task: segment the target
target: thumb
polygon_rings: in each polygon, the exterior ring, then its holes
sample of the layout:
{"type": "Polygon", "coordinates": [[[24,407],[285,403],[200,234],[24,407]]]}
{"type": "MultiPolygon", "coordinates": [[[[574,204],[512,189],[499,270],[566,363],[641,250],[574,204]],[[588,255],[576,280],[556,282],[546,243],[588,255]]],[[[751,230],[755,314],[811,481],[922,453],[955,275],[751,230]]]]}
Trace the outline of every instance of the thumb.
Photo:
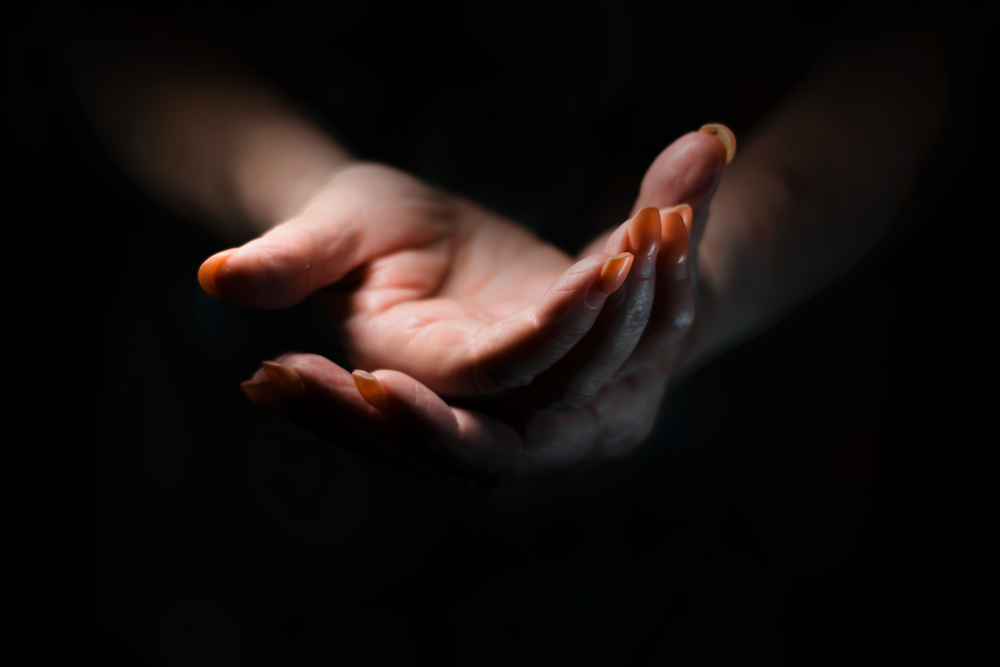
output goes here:
{"type": "Polygon", "coordinates": [[[198,277],[203,289],[212,296],[228,299],[241,305],[262,309],[287,308],[303,300],[312,292],[343,277],[356,264],[357,232],[350,228],[303,216],[285,223],[241,247],[227,250],[212,256],[201,265],[198,277]]]}
{"type": "Polygon", "coordinates": [[[694,216],[685,220],[691,240],[696,243],[703,229],[708,213],[708,205],[715,191],[723,170],[731,161],[735,153],[736,145],[735,135],[726,126],[719,124],[704,125],[698,132],[690,132],[677,139],[656,158],[645,174],[632,214],[644,207],[653,206],[661,210],[682,204],[690,205],[694,216]]]}
{"type": "Polygon", "coordinates": [[[375,165],[354,169],[334,184],[303,213],[239,248],[223,251],[206,260],[199,271],[199,281],[206,292],[218,298],[225,298],[241,305],[261,309],[285,308],[300,302],[313,292],[341,280],[356,268],[376,258],[403,248],[431,243],[445,232],[450,219],[448,199],[433,196],[423,184],[399,172],[375,165]]]}
{"type": "MultiPolygon", "coordinates": [[[[708,205],[718,184],[722,171],[731,161],[735,153],[736,143],[735,135],[726,126],[719,124],[707,124],[698,131],[683,135],[661,152],[648,169],[643,179],[638,197],[630,215],[632,217],[643,208],[651,206],[660,210],[662,215],[673,209],[680,213],[687,228],[692,248],[696,248],[708,216],[708,205]]],[[[580,253],[581,258],[606,249],[607,243],[616,233],[622,233],[619,229],[606,232],[595,239],[580,253]]]]}

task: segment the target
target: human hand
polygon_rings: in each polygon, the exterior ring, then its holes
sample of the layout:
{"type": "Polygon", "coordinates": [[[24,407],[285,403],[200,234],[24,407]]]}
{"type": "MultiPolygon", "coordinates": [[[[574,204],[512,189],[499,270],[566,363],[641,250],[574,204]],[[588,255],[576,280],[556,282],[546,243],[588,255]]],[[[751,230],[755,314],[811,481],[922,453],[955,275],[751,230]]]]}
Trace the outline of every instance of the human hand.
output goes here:
{"type": "MultiPolygon", "coordinates": [[[[480,401],[477,409],[463,408],[453,395],[448,403],[424,383],[400,371],[349,372],[316,355],[286,355],[277,363],[268,362],[244,388],[258,405],[281,409],[342,442],[363,440],[367,447],[400,455],[400,444],[431,451],[499,479],[519,479],[564,469],[588,460],[626,454],[650,431],[674,360],[669,352],[690,321],[692,300],[687,255],[687,229],[696,236],[707,215],[707,204],[722,166],[731,159],[732,151],[720,152],[718,144],[690,134],[667,149],[649,170],[636,209],[648,201],[659,204],[678,200],[677,191],[686,192],[695,206],[673,206],[661,211],[641,209],[636,217],[591,245],[604,245],[606,253],[630,246],[645,260],[645,268],[629,273],[635,284],[616,292],[583,339],[591,344],[578,344],[531,384],[513,404],[509,392],[480,401]],[[523,394],[539,398],[538,387],[545,387],[551,404],[553,379],[563,394],[554,409],[524,403],[523,394]],[[571,387],[589,369],[591,396],[565,391],[567,384],[571,387]],[[658,237],[651,242],[634,239],[652,224],[658,237]],[[515,409],[497,410],[497,404],[515,409]]],[[[351,299],[371,284],[367,278],[355,278],[355,287],[346,284],[339,296],[326,297],[335,312],[351,312],[351,299]]],[[[541,347],[553,347],[551,338],[542,337],[541,347]]],[[[595,277],[590,273],[585,286],[594,287],[595,277]]],[[[584,320],[576,310],[567,319],[584,320]]],[[[570,259],[556,255],[564,266],[570,259]]],[[[469,310],[458,310],[467,320],[469,310]]]]}
{"type": "Polygon", "coordinates": [[[536,398],[569,406],[585,405],[615,372],[626,374],[657,355],[690,322],[690,282],[686,266],[686,233],[680,219],[697,229],[726,157],[718,142],[705,133],[689,133],[670,146],[652,166],[637,204],[688,201],[694,206],[680,207],[679,216],[660,218],[650,210],[597,241],[578,263],[522,228],[464,200],[440,193],[393,169],[376,165],[355,165],[344,170],[317,195],[302,214],[243,247],[218,254],[205,263],[199,276],[207,291],[255,308],[290,306],[314,291],[326,304],[352,365],[370,368],[389,367],[405,372],[440,394],[485,395],[534,384],[536,398]],[[558,389],[563,395],[540,398],[537,379],[571,351],[589,333],[587,360],[578,352],[569,367],[576,378],[558,389]],[[672,250],[665,255],[657,251],[666,241],[672,250]],[[616,292],[611,304],[604,308],[610,292],[616,292]]]}
{"type": "Polygon", "coordinates": [[[499,411],[461,407],[445,399],[411,377],[397,371],[351,372],[322,357],[310,354],[295,353],[279,356],[275,362],[266,362],[242,388],[257,406],[290,418],[339,447],[358,452],[425,477],[493,485],[564,474],[600,460],[625,456],[646,438],[654,425],[668,375],[664,365],[653,362],[626,377],[606,385],[586,407],[574,410],[499,411]]]}

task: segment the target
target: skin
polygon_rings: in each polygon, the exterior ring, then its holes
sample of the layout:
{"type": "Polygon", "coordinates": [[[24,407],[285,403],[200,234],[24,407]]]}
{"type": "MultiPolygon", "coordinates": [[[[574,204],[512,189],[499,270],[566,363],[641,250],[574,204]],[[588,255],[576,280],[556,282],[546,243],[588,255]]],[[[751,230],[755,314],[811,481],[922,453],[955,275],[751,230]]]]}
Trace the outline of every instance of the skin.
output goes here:
{"type": "MultiPolygon", "coordinates": [[[[626,455],[651,432],[674,358],[667,354],[690,324],[693,299],[687,261],[687,227],[680,213],[639,207],[637,215],[600,240],[605,250],[576,261],[519,227],[461,199],[450,198],[384,166],[360,165],[343,170],[301,215],[226,257],[213,279],[221,293],[253,303],[263,295],[279,304],[293,303],[326,284],[334,289],[318,293],[360,367],[395,368],[373,372],[392,400],[392,409],[377,410],[378,400],[366,400],[348,371],[317,355],[288,355],[277,360],[298,373],[309,392],[322,398],[308,408],[336,427],[329,435],[342,441],[349,432],[369,442],[376,433],[390,447],[423,432],[425,439],[496,480],[510,481],[568,470],[597,459],[626,455]],[[274,296],[269,276],[292,274],[284,265],[286,253],[295,261],[316,247],[330,254],[308,259],[309,266],[337,267],[336,273],[311,279],[305,271],[297,292],[274,296]],[[629,250],[637,258],[623,283],[609,296],[599,292],[600,273],[610,257],[629,250]],[[321,234],[345,228],[338,220],[360,221],[357,240],[329,242],[321,234]],[[379,228],[378,217],[391,218],[398,237],[363,234],[379,228]],[[404,205],[384,212],[385,202],[404,205]],[[662,307],[654,313],[657,292],[662,307]],[[364,273],[344,280],[360,267],[364,273]]],[[[689,133],[666,150],[662,159],[684,164],[683,174],[701,173],[698,178],[662,186],[678,190],[671,198],[695,201],[699,208],[681,207],[690,222],[701,215],[722,170],[725,154],[717,139],[706,133],[689,133]]],[[[271,393],[256,402],[297,416],[303,409],[271,393]]],[[[262,369],[254,378],[293,395],[262,369]]]]}
{"type": "Polygon", "coordinates": [[[629,220],[599,237],[575,260],[520,227],[458,196],[440,192],[389,166],[358,162],[233,59],[206,41],[176,39],[177,29],[111,20],[83,27],[68,50],[81,99],[99,135],[128,173],[155,198],[240,246],[207,260],[199,276],[207,292],[253,308],[286,308],[312,295],[322,300],[351,361],[375,376],[359,378],[315,354],[283,355],[243,387],[258,406],[286,413],[339,442],[354,442],[388,460],[437,461],[438,468],[491,480],[512,481],[558,473],[604,458],[626,455],[649,434],[666,388],[723,352],[765,329],[860,261],[883,238],[908,195],[944,121],[946,87],[940,33],[917,28],[833,59],[772,112],[722,176],[733,142],[710,131],[687,133],[664,150],[648,169],[629,220]],[[627,251],[635,258],[623,282],[608,279],[611,258],[627,251]],[[376,379],[387,397],[374,399],[376,379]]]}
{"type": "MultiPolygon", "coordinates": [[[[343,169],[297,217],[238,250],[221,255],[221,267],[206,270],[219,293],[244,304],[280,307],[296,303],[318,289],[353,363],[364,369],[391,366],[416,378],[438,393],[453,395],[488,395],[532,384],[593,330],[604,338],[611,355],[578,361],[577,402],[582,405],[629,357],[650,360],[675,333],[672,322],[690,320],[690,280],[675,266],[686,261],[686,233],[673,228],[672,249],[657,266],[667,228],[656,209],[627,221],[603,241],[603,252],[588,254],[577,261],[518,226],[467,201],[432,190],[401,172],[379,165],[362,164],[343,169]],[[636,258],[623,284],[610,297],[599,291],[600,274],[611,257],[628,251],[636,258]],[[658,286],[664,296],[672,289],[686,294],[661,313],[656,332],[647,328],[658,286]],[[649,333],[638,347],[638,336],[649,333]]],[[[723,156],[716,140],[703,133],[690,133],[668,148],[667,159],[684,160],[705,176],[672,197],[705,201],[717,182],[723,156]]]]}

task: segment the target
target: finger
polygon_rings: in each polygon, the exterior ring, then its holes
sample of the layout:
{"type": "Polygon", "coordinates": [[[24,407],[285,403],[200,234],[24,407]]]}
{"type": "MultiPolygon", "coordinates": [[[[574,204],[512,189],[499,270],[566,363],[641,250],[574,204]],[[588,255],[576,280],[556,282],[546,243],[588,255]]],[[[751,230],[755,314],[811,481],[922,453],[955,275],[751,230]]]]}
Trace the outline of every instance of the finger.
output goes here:
{"type": "Polygon", "coordinates": [[[474,470],[485,471],[495,478],[507,481],[522,479],[543,466],[545,459],[559,459],[560,464],[566,465],[565,456],[567,449],[571,457],[585,456],[588,450],[586,446],[580,447],[581,440],[592,436],[580,420],[559,432],[556,441],[539,441],[539,447],[528,447],[525,439],[506,423],[476,411],[450,406],[438,395],[408,375],[393,370],[378,370],[372,374],[383,384],[387,393],[398,405],[402,412],[428,426],[435,434],[440,445],[453,456],[453,465],[467,466],[474,470]]]}
{"type": "Polygon", "coordinates": [[[479,394],[528,385],[540,374],[550,368],[570,350],[589,332],[610,295],[618,291],[630,273],[634,257],[629,251],[612,255],[601,253],[585,258],[566,271],[550,288],[539,302],[514,313],[502,321],[483,329],[473,342],[473,363],[467,370],[472,380],[466,383],[469,390],[479,394]]]}
{"type": "Polygon", "coordinates": [[[581,461],[626,456],[647,437],[654,427],[666,385],[663,371],[651,363],[623,379],[604,385],[583,411],[546,411],[527,428],[528,443],[545,442],[549,447],[531,447],[529,455],[533,468],[565,468],[581,461]]]}
{"type": "MultiPolygon", "coordinates": [[[[442,447],[458,459],[448,461],[492,471],[496,469],[497,459],[495,450],[513,447],[520,440],[512,429],[484,416],[460,409],[452,409],[434,392],[408,375],[393,370],[378,370],[373,373],[358,371],[351,373],[334,363],[317,355],[296,353],[279,357],[281,364],[295,370],[309,390],[360,417],[377,422],[391,422],[378,432],[402,444],[419,440],[424,427],[434,436],[432,443],[442,447]],[[492,456],[483,454],[494,451],[492,456]]],[[[438,451],[434,455],[440,457],[442,452],[438,451]]]]}
{"type": "Polygon", "coordinates": [[[613,377],[620,378],[632,372],[653,358],[664,354],[689,328],[694,318],[693,276],[697,268],[691,248],[696,248],[708,217],[708,206],[724,167],[731,161],[735,153],[735,135],[722,124],[710,124],[677,140],[656,159],[644,179],[635,208],[651,204],[660,206],[663,250],[657,260],[656,295],[649,321],[635,350],[613,377]]]}
{"type": "Polygon", "coordinates": [[[285,397],[269,380],[261,368],[251,379],[241,383],[240,387],[249,400],[260,408],[271,411],[280,411],[281,406],[285,401],[285,397]]]}
{"type": "Polygon", "coordinates": [[[694,213],[688,227],[691,247],[697,248],[708,216],[708,205],[715,191],[723,170],[733,158],[736,148],[735,135],[724,125],[714,123],[703,126],[698,132],[691,132],[682,136],[665,149],[654,161],[645,174],[635,206],[634,211],[647,206],[654,206],[662,210],[683,203],[690,205],[694,213]]]}
{"type": "Polygon", "coordinates": [[[331,404],[345,408],[354,416],[369,420],[374,429],[362,429],[370,442],[376,436],[390,444],[380,447],[381,457],[398,457],[399,453],[390,450],[410,448],[404,455],[434,459],[456,472],[476,478],[499,469],[505,459],[497,453],[515,448],[519,438],[512,429],[483,415],[460,409],[452,409],[435,393],[409,376],[397,371],[379,370],[373,373],[357,370],[352,374],[325,358],[307,354],[292,354],[281,358],[282,365],[294,368],[308,387],[327,400],[313,409],[314,417],[321,417],[320,411],[331,404]]]}
{"type": "Polygon", "coordinates": [[[634,266],[620,289],[610,296],[592,329],[573,355],[552,371],[572,378],[566,387],[564,394],[555,407],[562,410],[572,410],[587,405],[631,354],[648,322],[655,293],[656,261],[662,238],[660,215],[657,209],[650,207],[641,210],[630,220],[613,233],[606,246],[608,252],[629,250],[635,257],[634,266]]]}
{"type": "Polygon", "coordinates": [[[478,397],[464,397],[460,399],[469,408],[474,408],[473,416],[486,415],[512,427],[524,443],[518,450],[509,447],[481,453],[479,464],[493,466],[500,480],[509,481],[542,477],[570,472],[577,466],[598,459],[625,456],[647,437],[654,424],[665,386],[665,371],[656,364],[648,365],[615,383],[605,385],[585,409],[572,411],[540,410],[521,401],[524,392],[501,398],[502,405],[492,405],[478,397]]]}
{"type": "MultiPolygon", "coordinates": [[[[315,396],[339,405],[352,413],[369,420],[384,421],[388,420],[388,415],[374,407],[359,394],[355,381],[351,373],[326,358],[317,355],[304,353],[288,353],[277,358],[276,362],[298,376],[308,396],[315,396]]],[[[277,388],[288,396],[292,396],[299,390],[290,391],[278,383],[277,388]]],[[[265,368],[266,372],[274,370],[265,368]]]]}
{"type": "Polygon", "coordinates": [[[261,370],[265,373],[269,382],[282,394],[291,398],[305,398],[308,394],[308,390],[297,371],[293,367],[286,366],[279,362],[263,361],[261,370]]]}
{"type": "Polygon", "coordinates": [[[388,415],[370,405],[365,405],[365,399],[354,387],[353,392],[344,380],[352,375],[328,360],[314,355],[288,354],[279,358],[285,374],[291,374],[297,382],[302,382],[302,375],[308,379],[308,394],[303,398],[288,402],[288,407],[281,412],[287,417],[323,437],[334,445],[373,459],[379,462],[434,481],[491,486],[495,481],[474,470],[453,470],[436,461],[428,452],[422,441],[434,438],[430,430],[406,417],[390,419],[388,415]]]}
{"type": "MultiPolygon", "coordinates": [[[[395,369],[415,377],[436,392],[452,394],[489,394],[530,384],[534,378],[552,366],[586,335],[597,318],[608,296],[620,288],[632,268],[632,254],[625,252],[613,256],[603,252],[581,260],[561,274],[537,301],[490,325],[453,300],[426,299],[402,303],[387,311],[362,312],[349,321],[350,339],[364,341],[350,350],[353,363],[370,367],[391,364],[395,369]]],[[[324,301],[340,297],[321,294],[324,301]]]]}
{"type": "Polygon", "coordinates": [[[379,370],[369,373],[354,371],[358,389],[355,399],[376,396],[377,413],[393,415],[386,421],[369,421],[359,414],[349,392],[343,392],[342,379],[347,372],[324,358],[311,355],[285,355],[280,362],[297,372],[309,367],[313,378],[322,382],[335,381],[337,386],[323,393],[324,401],[308,407],[299,402],[300,410],[289,415],[339,445],[428,476],[435,474],[427,465],[432,460],[451,473],[482,482],[513,481],[563,472],[587,460],[625,455],[650,432],[663,388],[662,375],[650,366],[619,383],[603,387],[593,407],[579,413],[553,412],[537,413],[521,434],[505,423],[475,411],[450,406],[427,387],[399,371],[379,370]]]}
{"type": "Polygon", "coordinates": [[[304,213],[239,248],[227,250],[206,260],[199,272],[199,280],[207,293],[253,308],[272,309],[294,305],[316,290],[336,282],[372,258],[408,246],[417,246],[433,242],[443,234],[450,209],[449,200],[433,192],[414,179],[390,169],[373,165],[364,165],[345,170],[327,188],[328,194],[313,202],[304,213]]]}
{"type": "Polygon", "coordinates": [[[662,237],[662,246],[657,259],[655,296],[649,320],[636,347],[628,359],[614,375],[615,380],[633,372],[653,359],[662,355],[683,336],[690,327],[694,317],[694,299],[688,259],[689,252],[687,226],[684,221],[683,213],[690,215],[690,207],[676,207],[661,215],[662,237]]]}
{"type": "MultiPolygon", "coordinates": [[[[689,230],[695,222],[702,226],[707,216],[707,207],[722,172],[735,154],[736,136],[722,124],[708,124],[698,131],[683,135],[662,151],[647,171],[640,188],[640,193],[632,210],[632,215],[645,206],[656,206],[663,213],[675,206],[685,203],[690,204],[694,215],[684,217],[689,230]]],[[[615,230],[609,230],[596,238],[581,251],[580,256],[585,256],[603,250],[615,230]]]]}
{"type": "MultiPolygon", "coordinates": [[[[492,487],[498,481],[482,471],[463,462],[448,451],[443,462],[437,433],[418,418],[401,412],[398,400],[388,407],[384,402],[388,397],[377,378],[360,370],[352,375],[332,362],[316,355],[289,353],[279,357],[276,362],[265,362],[252,379],[241,384],[249,398],[263,408],[280,413],[323,437],[333,444],[419,476],[440,482],[492,487]],[[371,398],[371,392],[359,392],[364,382],[352,388],[347,382],[360,374],[367,377],[381,391],[382,409],[377,409],[364,399],[371,398]]],[[[424,411],[418,409],[412,412],[428,421],[424,411]]]]}

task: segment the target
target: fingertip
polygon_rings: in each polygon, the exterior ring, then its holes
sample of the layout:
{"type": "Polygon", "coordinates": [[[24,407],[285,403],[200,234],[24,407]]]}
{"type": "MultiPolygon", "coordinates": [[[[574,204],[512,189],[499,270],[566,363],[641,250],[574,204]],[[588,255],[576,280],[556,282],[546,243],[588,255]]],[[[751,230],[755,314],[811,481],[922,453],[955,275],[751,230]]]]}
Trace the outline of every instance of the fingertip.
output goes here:
{"type": "Polygon", "coordinates": [[[458,436],[457,423],[455,412],[442,397],[423,384],[412,377],[399,371],[382,369],[367,374],[377,379],[386,392],[388,414],[406,414],[429,426],[446,440],[452,440],[458,436]]]}
{"type": "Polygon", "coordinates": [[[629,244],[631,252],[642,258],[652,257],[658,251],[661,241],[662,234],[661,230],[660,213],[658,209],[650,205],[639,210],[634,216],[628,229],[629,244]]]}
{"type": "Polygon", "coordinates": [[[199,269],[198,276],[199,283],[204,291],[209,295],[215,298],[221,299],[226,298],[217,285],[216,276],[219,270],[237,249],[230,249],[225,251],[218,253],[205,260],[199,269]]]}
{"type": "Polygon", "coordinates": [[[719,123],[710,123],[702,126],[699,131],[715,137],[719,142],[724,155],[723,167],[728,166],[731,162],[735,155],[737,146],[735,134],[726,125],[719,123]]]}
{"type": "Polygon", "coordinates": [[[628,275],[634,260],[634,256],[630,253],[626,252],[608,258],[602,268],[598,281],[598,288],[602,295],[609,295],[615,292],[624,282],[628,275]]]}
{"type": "MultiPolygon", "coordinates": [[[[660,255],[668,264],[677,264],[685,261],[688,250],[689,228],[680,211],[670,211],[662,215],[662,249],[660,255]]],[[[686,207],[689,212],[691,207],[686,207]]]]}
{"type": "MultiPolygon", "coordinates": [[[[300,398],[296,397],[297,401],[305,406],[318,409],[329,401],[338,408],[342,408],[368,420],[380,421],[386,419],[386,415],[373,406],[359,393],[357,385],[350,372],[326,358],[317,355],[304,353],[287,353],[279,357],[281,366],[296,374],[302,383],[306,394],[300,398]]],[[[270,380],[269,372],[284,372],[275,368],[276,364],[269,362],[259,370],[255,379],[270,380]]],[[[289,372],[289,379],[294,379],[289,372]]]]}
{"type": "Polygon", "coordinates": [[[295,369],[277,362],[267,361],[263,361],[262,366],[269,380],[280,393],[295,398],[302,398],[308,393],[307,389],[298,373],[295,369]]]}
{"type": "Polygon", "coordinates": [[[362,397],[373,407],[387,414],[391,412],[392,408],[388,393],[382,382],[374,375],[366,371],[355,369],[352,374],[353,379],[358,390],[362,397]]]}
{"type": "Polygon", "coordinates": [[[283,396],[270,382],[257,380],[248,380],[241,383],[240,386],[246,396],[257,406],[263,408],[273,408],[282,400],[283,396]]]}
{"type": "MultiPolygon", "coordinates": [[[[681,205],[672,206],[662,210],[661,213],[661,218],[671,213],[676,213],[681,216],[684,225],[689,233],[693,222],[693,210],[691,206],[687,204],[679,204],[681,205]]],[[[666,232],[666,228],[664,225],[664,235],[666,232]]],[[[664,236],[664,241],[665,243],[666,236],[664,236]]]]}

